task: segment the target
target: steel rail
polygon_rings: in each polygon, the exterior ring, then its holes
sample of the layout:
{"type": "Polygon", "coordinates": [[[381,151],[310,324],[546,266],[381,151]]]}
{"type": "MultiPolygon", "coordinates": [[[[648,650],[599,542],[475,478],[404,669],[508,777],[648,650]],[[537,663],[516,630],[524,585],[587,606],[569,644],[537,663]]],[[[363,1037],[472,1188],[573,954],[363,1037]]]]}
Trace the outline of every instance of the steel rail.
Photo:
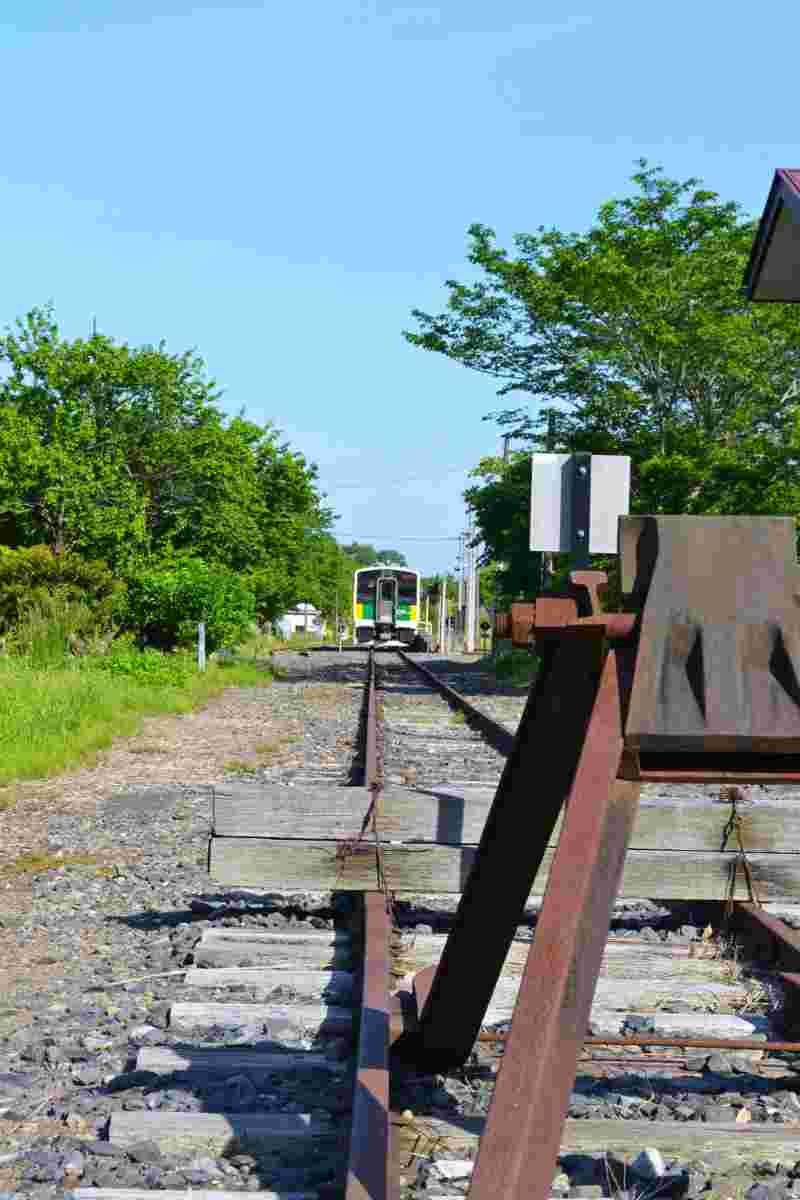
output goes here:
{"type": "MultiPolygon", "coordinates": [[[[345,1200],[399,1200],[399,1180],[393,1168],[389,1101],[389,1057],[391,1014],[391,944],[392,922],[388,897],[382,891],[365,892],[362,899],[363,945],[357,1064],[354,1088],[345,1195],[345,1200]]],[[[370,651],[368,663],[365,745],[365,784],[372,792],[373,805],[377,802],[381,786],[374,654],[370,651]]]]}
{"type": "MultiPolygon", "coordinates": [[[[596,1038],[584,1038],[583,1047],[596,1047],[613,1046],[633,1048],[651,1046],[698,1049],[741,1050],[755,1050],[767,1052],[795,1053],[800,1054],[800,1042],[792,1041],[761,1041],[746,1038],[736,1039],[661,1037],[654,1035],[645,1036],[596,1038]]],[[[478,1040],[482,1042],[503,1042],[508,1040],[508,1031],[481,1030],[478,1040]]]]}
{"type": "Polygon", "coordinates": [[[374,651],[370,649],[368,663],[366,728],[365,733],[365,786],[375,793],[380,787],[380,769],[378,755],[378,730],[376,684],[374,651]]]}
{"type": "Polygon", "coordinates": [[[477,726],[487,739],[500,754],[510,755],[514,742],[514,735],[501,725],[471,703],[457,691],[446,684],[431,670],[408,656],[404,651],[395,651],[403,662],[421,674],[429,682],[452,704],[466,715],[470,722],[477,726]]]}

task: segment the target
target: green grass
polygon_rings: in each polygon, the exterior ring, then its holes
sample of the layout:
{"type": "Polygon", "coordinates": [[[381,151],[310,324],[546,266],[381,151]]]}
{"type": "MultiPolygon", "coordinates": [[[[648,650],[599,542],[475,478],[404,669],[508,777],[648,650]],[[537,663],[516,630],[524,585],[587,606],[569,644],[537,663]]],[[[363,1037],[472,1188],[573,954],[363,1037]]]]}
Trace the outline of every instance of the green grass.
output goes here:
{"type": "Polygon", "coordinates": [[[263,686],[271,683],[271,675],[239,660],[229,663],[210,663],[204,674],[196,671],[187,660],[176,662],[176,656],[142,655],[142,672],[137,672],[128,654],[119,671],[102,658],[68,659],[53,667],[39,667],[26,658],[0,656],[0,787],[19,780],[50,777],[77,766],[92,762],[99,751],[109,748],[115,738],[137,734],[145,717],[182,713],[201,707],[229,686],[263,686]]]}
{"type": "MultiPolygon", "coordinates": [[[[282,639],[266,633],[260,634],[239,646],[236,651],[237,656],[248,658],[261,658],[266,657],[275,652],[312,649],[324,646],[332,648],[338,646],[338,640],[333,632],[329,631],[325,639],[315,636],[306,636],[301,633],[293,634],[289,639],[282,639]]],[[[346,644],[349,640],[349,631],[344,640],[346,644]]]]}

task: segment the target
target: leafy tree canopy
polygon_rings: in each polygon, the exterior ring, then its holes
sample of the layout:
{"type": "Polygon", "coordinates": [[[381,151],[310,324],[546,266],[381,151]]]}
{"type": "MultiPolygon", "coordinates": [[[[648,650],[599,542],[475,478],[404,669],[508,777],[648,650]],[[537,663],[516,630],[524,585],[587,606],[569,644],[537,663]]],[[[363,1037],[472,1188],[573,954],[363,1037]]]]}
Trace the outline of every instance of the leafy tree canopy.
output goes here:
{"type": "Polygon", "coordinates": [[[341,546],[342,550],[360,567],[367,566],[377,562],[407,566],[407,561],[404,555],[397,551],[389,549],[379,550],[370,544],[355,542],[341,546]]]}
{"type": "Polygon", "coordinates": [[[375,547],[369,544],[363,543],[354,542],[342,545],[341,549],[346,554],[360,567],[369,565],[374,562],[378,561],[378,553],[375,547]]]}
{"type": "MultiPolygon", "coordinates": [[[[516,236],[514,256],[497,246],[493,230],[479,224],[470,227],[470,261],[481,273],[476,283],[448,282],[448,309],[436,317],[415,309],[418,330],[405,333],[409,341],[497,379],[499,396],[522,391],[537,399],[539,411],[533,418],[525,407],[507,408],[488,416],[540,449],[543,445],[549,410],[557,410],[556,449],[630,454],[632,459],[632,511],[660,513],[800,513],[800,479],[796,466],[800,444],[800,405],[795,381],[800,363],[800,314],[794,306],[748,304],[740,287],[755,228],[735,203],[725,202],[694,179],[678,182],[640,160],[630,196],[603,204],[591,229],[579,235],[544,229],[516,236]]],[[[508,563],[512,572],[527,533],[524,460],[513,458],[508,467],[484,462],[476,471],[485,480],[468,491],[491,557],[508,563]],[[516,529],[511,510],[516,490],[520,506],[516,529]]]]}
{"type": "Polygon", "coordinates": [[[205,379],[202,361],[191,352],[171,356],[164,346],[132,348],[101,335],[71,341],[61,338],[51,308],[33,309],[0,339],[0,360],[7,372],[0,384],[0,539],[13,547],[46,543],[57,556],[67,551],[105,560],[123,571],[163,558],[191,555],[236,571],[272,570],[272,591],[291,594],[308,532],[327,528],[331,518],[316,490],[316,469],[282,443],[270,423],[260,426],[240,416],[229,418],[221,412],[216,384],[205,379]]]}
{"type": "Polygon", "coordinates": [[[378,550],[378,561],[382,563],[396,565],[402,567],[407,567],[408,563],[406,557],[401,553],[395,550],[388,549],[378,550]]]}

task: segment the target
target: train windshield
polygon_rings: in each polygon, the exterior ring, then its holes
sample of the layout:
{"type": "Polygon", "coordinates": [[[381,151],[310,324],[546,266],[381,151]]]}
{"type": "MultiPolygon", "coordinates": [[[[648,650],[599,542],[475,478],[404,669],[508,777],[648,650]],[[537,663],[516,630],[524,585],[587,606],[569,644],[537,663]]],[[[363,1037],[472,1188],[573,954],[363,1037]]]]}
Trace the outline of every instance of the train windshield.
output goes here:
{"type": "Polygon", "coordinates": [[[377,580],[380,572],[376,570],[374,571],[362,571],[357,574],[357,601],[360,603],[374,603],[375,597],[377,580]]]}
{"type": "Polygon", "coordinates": [[[418,576],[416,572],[399,570],[376,569],[360,571],[357,576],[356,593],[356,600],[360,603],[371,603],[375,601],[378,577],[397,579],[398,601],[405,604],[417,604],[418,576]]]}
{"type": "Polygon", "coordinates": [[[417,604],[417,583],[418,577],[415,572],[403,571],[398,571],[396,575],[398,582],[398,598],[401,603],[417,604]]]}

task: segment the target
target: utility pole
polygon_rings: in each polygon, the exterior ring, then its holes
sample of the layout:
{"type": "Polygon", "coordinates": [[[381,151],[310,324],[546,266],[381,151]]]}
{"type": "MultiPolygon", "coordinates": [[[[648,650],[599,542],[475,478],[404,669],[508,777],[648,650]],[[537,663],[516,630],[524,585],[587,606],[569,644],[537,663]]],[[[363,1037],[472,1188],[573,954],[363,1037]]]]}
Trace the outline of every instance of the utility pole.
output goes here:
{"type": "Polygon", "coordinates": [[[475,563],[475,550],[472,544],[473,524],[472,512],[468,513],[468,532],[466,540],[467,548],[467,562],[468,566],[466,582],[466,617],[465,640],[465,652],[469,654],[474,653],[475,647],[474,643],[475,629],[475,589],[474,585],[475,563]]]}
{"type": "Polygon", "coordinates": [[[464,534],[459,534],[459,545],[457,575],[458,587],[456,620],[457,632],[462,635],[464,630],[464,606],[465,600],[464,591],[465,553],[464,534]]]}
{"type": "Polygon", "coordinates": [[[439,650],[441,654],[446,654],[446,633],[447,587],[447,575],[442,575],[440,584],[439,603],[439,650]]]}

